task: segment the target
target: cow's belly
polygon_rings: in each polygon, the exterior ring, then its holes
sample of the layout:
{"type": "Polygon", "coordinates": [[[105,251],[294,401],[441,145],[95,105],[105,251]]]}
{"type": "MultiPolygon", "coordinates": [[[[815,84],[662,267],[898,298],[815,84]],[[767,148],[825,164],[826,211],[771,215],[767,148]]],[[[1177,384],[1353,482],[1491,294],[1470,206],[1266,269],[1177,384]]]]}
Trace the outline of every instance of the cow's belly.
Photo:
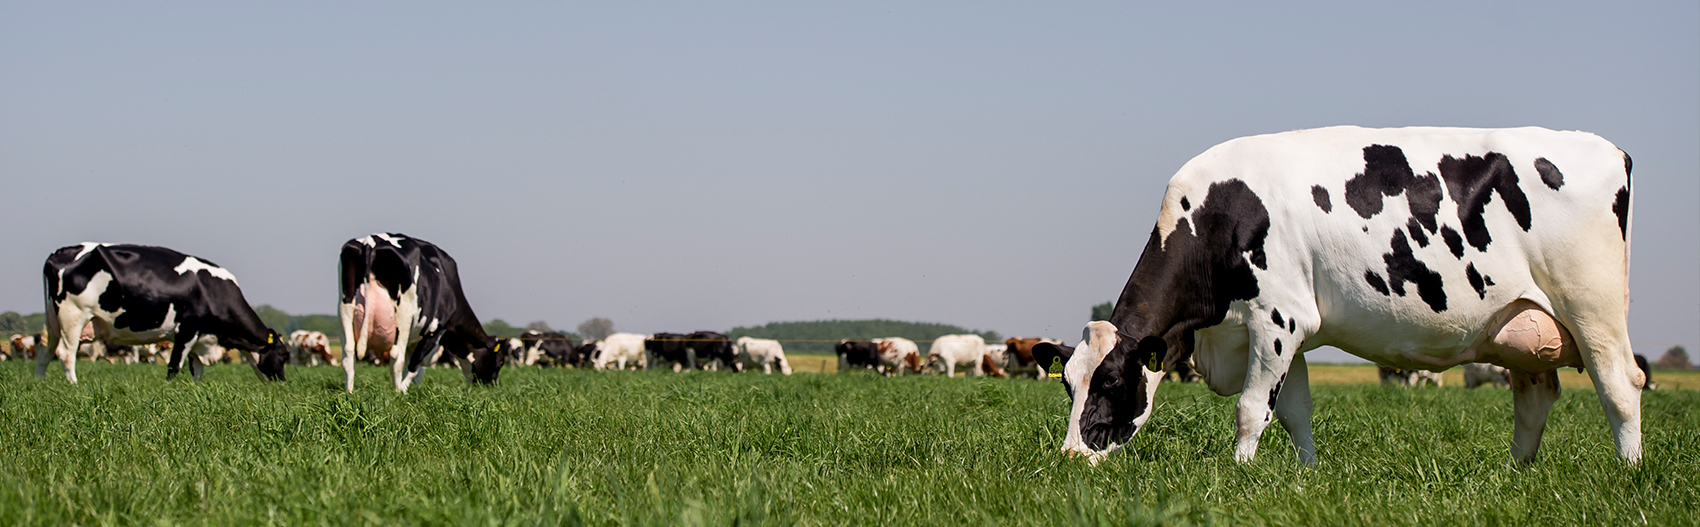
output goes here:
{"type": "Polygon", "coordinates": [[[1533,301],[1517,298],[1494,303],[1476,302],[1465,303],[1443,313],[1406,310],[1386,313],[1369,310],[1339,310],[1324,318],[1322,331],[1304,344],[1306,349],[1329,344],[1378,364],[1397,368],[1441,371],[1461,364],[1476,362],[1495,364],[1516,370],[1538,372],[1581,365],[1580,356],[1568,331],[1549,312],[1533,301]]]}

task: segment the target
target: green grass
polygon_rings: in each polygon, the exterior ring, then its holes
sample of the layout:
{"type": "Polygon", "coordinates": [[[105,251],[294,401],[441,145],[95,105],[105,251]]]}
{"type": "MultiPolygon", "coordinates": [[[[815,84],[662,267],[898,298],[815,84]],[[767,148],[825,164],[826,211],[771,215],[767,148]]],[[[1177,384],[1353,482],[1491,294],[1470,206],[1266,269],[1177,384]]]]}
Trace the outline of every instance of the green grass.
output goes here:
{"type": "Polygon", "coordinates": [[[1568,389],[1554,409],[1538,464],[1521,467],[1508,462],[1511,398],[1506,390],[1397,389],[1374,386],[1320,386],[1315,389],[1319,466],[1298,466],[1278,425],[1265,434],[1257,462],[1240,465],[1232,460],[1232,399],[1215,396],[1198,385],[1164,384],[1157,413],[1127,448],[1096,468],[1060,455],[1066,397],[1056,383],[1016,380],[800,374],[788,377],[725,373],[617,372],[509,369],[499,388],[468,387],[455,370],[433,370],[406,396],[392,393],[385,369],[362,367],[354,395],[342,394],[339,368],[290,369],[288,383],[262,383],[243,365],[210,367],[204,383],[165,382],[163,367],[79,363],[81,385],[69,386],[53,365],[46,380],[33,379],[33,363],[0,362],[0,524],[505,524],[1098,525],[1125,524],[1426,524],[1569,525],[1694,524],[1700,500],[1700,392],[1671,390],[1644,394],[1646,457],[1638,467],[1618,462],[1595,395],[1568,389]]]}

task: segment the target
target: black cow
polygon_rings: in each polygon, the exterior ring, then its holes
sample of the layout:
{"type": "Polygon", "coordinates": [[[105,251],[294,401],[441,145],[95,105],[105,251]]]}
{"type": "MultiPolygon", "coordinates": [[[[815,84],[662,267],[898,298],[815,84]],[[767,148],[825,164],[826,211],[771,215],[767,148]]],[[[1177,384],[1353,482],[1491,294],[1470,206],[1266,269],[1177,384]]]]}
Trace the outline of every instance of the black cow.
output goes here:
{"type": "Polygon", "coordinates": [[[471,306],[467,303],[459,280],[457,264],[445,251],[426,241],[394,233],[379,233],[346,241],[340,253],[340,299],[339,310],[345,348],[342,360],[346,375],[346,390],[354,391],[354,361],[370,353],[386,353],[398,345],[409,351],[392,363],[395,388],[403,393],[418,378],[423,366],[447,350],[462,369],[468,381],[494,384],[505,361],[502,343],[486,334],[471,306]]]}
{"type": "Polygon", "coordinates": [[[521,334],[519,338],[524,345],[522,359],[532,363],[564,367],[568,366],[581,367],[586,358],[578,352],[571,338],[559,332],[530,330],[521,334]]]}
{"type": "Polygon", "coordinates": [[[839,359],[839,372],[843,373],[854,367],[860,367],[872,369],[878,369],[881,363],[878,345],[872,341],[860,340],[843,340],[834,347],[839,359]]]}
{"type": "Polygon", "coordinates": [[[651,356],[651,367],[660,362],[672,362],[674,370],[693,370],[708,365],[717,360],[731,368],[736,369],[737,363],[730,341],[724,334],[708,331],[699,331],[688,334],[658,333],[645,340],[645,349],[651,356]]]}
{"type": "Polygon", "coordinates": [[[76,383],[75,365],[76,353],[85,328],[94,330],[93,338],[120,345],[150,344],[167,338],[175,342],[167,370],[169,380],[179,372],[188,350],[192,375],[197,381],[201,378],[208,344],[256,352],[255,369],[263,379],[283,380],[289,354],[286,342],[260,320],[241,292],[233,274],[211,262],[162,247],[85,243],[58,249],[47,258],[44,268],[47,344],[52,353],[37,353],[36,375],[44,378],[47,364],[56,357],[62,361],[68,382],[76,383]]]}
{"type": "Polygon", "coordinates": [[[692,358],[698,366],[712,366],[713,361],[718,361],[727,368],[736,371],[741,371],[742,365],[736,358],[731,341],[726,335],[717,332],[707,331],[696,331],[687,336],[692,358]]]}

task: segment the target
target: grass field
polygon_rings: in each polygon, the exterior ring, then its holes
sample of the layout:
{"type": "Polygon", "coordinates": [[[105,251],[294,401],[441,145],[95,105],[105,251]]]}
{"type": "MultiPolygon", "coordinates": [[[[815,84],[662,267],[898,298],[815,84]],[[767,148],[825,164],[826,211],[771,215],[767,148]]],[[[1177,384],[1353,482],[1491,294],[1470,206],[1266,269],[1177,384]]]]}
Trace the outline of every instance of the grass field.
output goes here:
{"type": "Polygon", "coordinates": [[[1656,525],[1696,524],[1700,499],[1700,391],[1666,389],[1643,395],[1646,459],[1636,467],[1618,461],[1595,394],[1570,388],[1554,408],[1539,463],[1523,467],[1508,462],[1511,396],[1503,389],[1401,389],[1319,382],[1314,389],[1319,466],[1298,466],[1278,425],[1265,434],[1257,462],[1233,462],[1232,398],[1217,397],[1196,384],[1163,384],[1155,416],[1126,449],[1097,468],[1059,454],[1067,397],[1055,383],[1019,380],[823,375],[765,376],[741,374],[508,369],[496,388],[467,386],[455,370],[431,370],[411,394],[397,395],[389,386],[387,369],[360,367],[357,394],[343,394],[338,368],[290,368],[288,383],[260,383],[244,365],[211,366],[203,383],[165,382],[163,366],[79,363],[82,385],[67,385],[54,366],[47,380],[34,380],[32,363],[0,362],[0,524],[521,524],[661,525],[736,524],[867,525],[1356,524],[1656,525]]]}

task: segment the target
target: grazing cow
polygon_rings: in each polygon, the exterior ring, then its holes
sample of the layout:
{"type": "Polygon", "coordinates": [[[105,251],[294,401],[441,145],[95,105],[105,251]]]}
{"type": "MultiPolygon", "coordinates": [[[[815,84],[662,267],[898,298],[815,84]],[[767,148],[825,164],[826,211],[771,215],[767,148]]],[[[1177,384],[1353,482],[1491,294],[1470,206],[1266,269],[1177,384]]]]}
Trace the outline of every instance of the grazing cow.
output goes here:
{"type": "Polygon", "coordinates": [[[838,357],[839,369],[840,374],[846,372],[853,368],[858,367],[878,370],[881,365],[879,347],[875,342],[863,340],[850,340],[846,339],[835,345],[835,351],[838,357]]]}
{"type": "Polygon", "coordinates": [[[340,290],[339,316],[343,333],[343,364],[348,392],[354,390],[354,361],[374,352],[385,355],[399,347],[391,366],[395,389],[403,393],[418,379],[423,367],[445,351],[451,354],[469,382],[495,383],[505,360],[501,343],[486,334],[463,293],[455,260],[447,252],[428,242],[396,233],[378,233],[346,241],[339,254],[340,290]]]}
{"type": "Polygon", "coordinates": [[[688,347],[696,368],[706,365],[709,370],[717,370],[719,366],[723,365],[730,370],[737,371],[742,367],[737,360],[731,341],[726,335],[717,332],[707,331],[696,331],[687,336],[688,347]]]}
{"type": "MultiPolygon", "coordinates": [[[[1035,361],[1032,350],[1034,346],[1048,339],[1025,337],[1012,337],[1005,340],[1003,344],[1005,351],[1001,357],[1001,365],[1013,375],[1030,375],[1037,379],[1045,379],[1045,373],[1043,367],[1035,361]]],[[[993,357],[1000,357],[995,352],[993,357]]]]}
{"type": "Polygon", "coordinates": [[[1489,384],[1498,387],[1509,387],[1510,379],[1510,374],[1508,370],[1500,366],[1482,363],[1470,363],[1464,365],[1463,369],[1465,388],[1470,389],[1489,384]]]}
{"type": "Polygon", "coordinates": [[[594,359],[598,352],[598,346],[596,341],[587,339],[574,348],[574,352],[578,358],[578,367],[587,367],[592,365],[594,359]]]}
{"type": "Polygon", "coordinates": [[[928,368],[942,372],[948,377],[953,377],[958,366],[968,367],[967,376],[981,376],[984,362],[987,358],[985,340],[979,335],[966,334],[964,335],[947,335],[936,338],[929,348],[927,362],[928,368]]]}
{"type": "Polygon", "coordinates": [[[1099,462],[1145,425],[1162,372],[1191,356],[1215,393],[1238,394],[1236,459],[1251,461],[1263,430],[1276,418],[1288,431],[1300,461],[1314,463],[1309,382],[1303,352],[1326,344],[1395,368],[1437,370],[1473,361],[1508,367],[1514,396],[1513,458],[1532,462],[1550,409],[1560,393],[1556,368],[1587,366],[1622,458],[1632,463],[1641,459],[1640,372],[1634,368],[1626,315],[1631,196],[1628,155],[1594,134],[1528,128],[1496,130],[1444,128],[1371,129],[1336,127],[1235,139],[1212,148],[1185,164],[1169,183],[1152,234],[1108,320],[1090,323],[1088,340],[1070,359],[1065,377],[1074,399],[1063,449],[1099,462]]]}
{"type": "Polygon", "coordinates": [[[7,360],[20,359],[35,359],[37,348],[37,338],[32,335],[13,334],[10,338],[10,354],[7,360]]]}
{"type": "Polygon", "coordinates": [[[1442,387],[1442,378],[1439,372],[1416,369],[1402,369],[1383,367],[1379,367],[1378,372],[1381,384],[1386,385],[1415,387],[1420,386],[1442,387]]]}
{"type": "Polygon", "coordinates": [[[741,369],[753,368],[759,365],[764,374],[771,374],[776,364],[783,375],[791,375],[793,371],[785,357],[781,343],[776,340],[746,337],[741,337],[733,344],[741,369]]]}
{"type": "Polygon", "coordinates": [[[652,335],[644,341],[644,347],[649,357],[650,364],[657,365],[671,363],[671,367],[675,372],[686,370],[695,369],[695,363],[689,351],[689,346],[687,341],[688,335],[662,332],[652,335]]]}
{"type": "Polygon", "coordinates": [[[578,353],[571,338],[560,332],[528,330],[520,335],[520,339],[524,344],[524,350],[522,364],[529,365],[541,364],[562,367],[570,366],[577,367],[581,365],[583,360],[578,353]]]}
{"type": "Polygon", "coordinates": [[[887,337],[872,339],[878,351],[880,370],[887,376],[900,375],[906,372],[923,373],[924,363],[916,343],[908,339],[900,337],[887,337]]]}
{"type": "Polygon", "coordinates": [[[78,345],[85,339],[126,345],[149,344],[169,338],[175,343],[167,372],[168,379],[176,377],[187,354],[194,380],[201,378],[209,341],[228,347],[256,351],[260,358],[253,364],[262,379],[284,380],[284,365],[289,354],[286,345],[275,332],[266,327],[243,296],[234,274],[212,262],[165,248],[134,245],[85,243],[59,249],[48,257],[44,266],[47,346],[53,353],[37,353],[36,376],[45,377],[47,364],[56,357],[62,362],[68,382],[76,383],[75,362],[78,345]]]}
{"type": "Polygon", "coordinates": [[[290,333],[288,344],[291,351],[292,362],[299,366],[316,366],[321,363],[330,364],[334,363],[329,351],[329,341],[327,336],[321,332],[316,331],[298,330],[290,333]]]}
{"type": "Polygon", "coordinates": [[[606,369],[611,363],[616,364],[619,369],[626,369],[629,364],[639,369],[648,369],[651,365],[646,349],[646,343],[653,337],[644,335],[625,333],[615,333],[600,341],[595,343],[591,357],[593,368],[599,370],[606,369]]]}

